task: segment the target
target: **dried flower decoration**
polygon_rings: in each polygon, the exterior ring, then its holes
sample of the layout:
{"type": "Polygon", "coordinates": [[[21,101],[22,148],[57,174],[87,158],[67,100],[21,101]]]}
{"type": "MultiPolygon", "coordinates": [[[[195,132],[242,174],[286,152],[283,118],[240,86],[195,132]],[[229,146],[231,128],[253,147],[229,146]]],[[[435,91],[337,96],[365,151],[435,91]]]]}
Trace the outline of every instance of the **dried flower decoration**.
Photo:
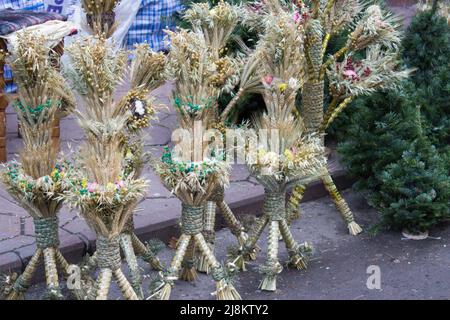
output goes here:
{"type": "Polygon", "coordinates": [[[401,81],[408,77],[409,71],[401,71],[399,65],[398,52],[381,50],[379,45],[371,46],[367,49],[366,58],[355,62],[352,54],[346,55],[343,61],[339,63],[333,63],[331,67],[328,71],[328,77],[330,80],[330,89],[334,96],[356,96],[369,94],[381,88],[393,88],[398,85],[401,81]]]}

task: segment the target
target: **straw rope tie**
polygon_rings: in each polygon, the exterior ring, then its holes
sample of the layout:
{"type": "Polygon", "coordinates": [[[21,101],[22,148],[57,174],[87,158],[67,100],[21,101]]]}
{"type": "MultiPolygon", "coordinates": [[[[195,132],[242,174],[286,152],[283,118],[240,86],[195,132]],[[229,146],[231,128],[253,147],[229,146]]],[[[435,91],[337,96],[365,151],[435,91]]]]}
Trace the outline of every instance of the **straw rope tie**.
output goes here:
{"type": "Polygon", "coordinates": [[[36,240],[36,244],[39,249],[44,249],[54,247],[59,247],[59,238],[58,229],[59,225],[58,221],[58,217],[54,217],[34,219],[35,235],[36,240]]]}
{"type": "Polygon", "coordinates": [[[184,205],[182,207],[182,211],[181,224],[182,232],[187,235],[195,235],[201,233],[203,230],[203,213],[204,207],[196,207],[184,205]]]}
{"type": "Polygon", "coordinates": [[[96,242],[97,247],[98,259],[98,264],[99,268],[104,269],[102,268],[114,270],[121,268],[121,259],[119,241],[119,237],[117,236],[110,239],[103,237],[99,237],[96,242]]]}
{"type": "Polygon", "coordinates": [[[266,191],[266,199],[264,203],[264,213],[268,215],[272,221],[280,221],[284,219],[285,219],[285,196],[283,193],[273,192],[266,191]]]}
{"type": "Polygon", "coordinates": [[[17,278],[13,285],[13,290],[16,292],[21,293],[25,293],[28,289],[30,286],[29,282],[24,279],[22,275],[17,278]]]}

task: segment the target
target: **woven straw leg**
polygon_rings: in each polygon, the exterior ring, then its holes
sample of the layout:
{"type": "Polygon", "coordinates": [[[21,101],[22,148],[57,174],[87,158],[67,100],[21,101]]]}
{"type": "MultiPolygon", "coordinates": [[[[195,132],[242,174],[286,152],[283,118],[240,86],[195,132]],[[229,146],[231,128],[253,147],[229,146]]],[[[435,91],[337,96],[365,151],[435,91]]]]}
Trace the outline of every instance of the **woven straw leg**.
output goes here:
{"type": "Polygon", "coordinates": [[[237,267],[240,271],[246,271],[246,262],[252,260],[256,260],[257,243],[261,236],[269,221],[269,215],[265,215],[258,220],[258,221],[249,232],[247,241],[244,244],[239,250],[238,256],[231,258],[231,263],[237,267]]]}
{"type": "Polygon", "coordinates": [[[218,261],[210,249],[202,234],[200,233],[194,236],[196,242],[199,247],[199,249],[206,256],[211,269],[211,274],[213,278],[216,282],[216,290],[215,294],[218,300],[241,300],[241,297],[234,287],[230,280],[227,276],[224,269],[218,261]]]}
{"type": "MultiPolygon", "coordinates": [[[[89,275],[89,281],[84,281],[84,279],[80,279],[81,281],[78,288],[69,289],[71,293],[72,293],[76,300],[84,300],[86,299],[88,295],[87,288],[92,287],[93,280],[89,275]]],[[[55,254],[57,263],[61,269],[62,272],[65,279],[68,280],[70,276],[69,270],[70,266],[70,265],[59,250],[57,249],[55,254]]]]}
{"type": "Polygon", "coordinates": [[[107,300],[112,278],[112,270],[108,268],[100,268],[99,272],[96,285],[97,287],[96,298],[94,299],[99,300],[107,300]]]}
{"type": "Polygon", "coordinates": [[[286,213],[288,225],[291,225],[292,222],[299,219],[301,215],[301,213],[300,204],[303,198],[306,187],[302,185],[297,185],[293,190],[291,195],[288,201],[287,208],[287,213],[286,213]]]}
{"type": "MultiPolygon", "coordinates": [[[[217,205],[224,218],[233,234],[237,237],[239,245],[242,246],[248,239],[248,235],[244,230],[244,228],[241,223],[236,217],[226,202],[222,200],[222,201],[218,202],[217,205]]],[[[255,257],[253,258],[256,258],[256,253],[255,251],[255,257]]]]}
{"type": "Polygon", "coordinates": [[[114,278],[116,282],[122,293],[123,297],[127,300],[139,300],[139,298],[135,291],[135,290],[130,283],[126,278],[120,268],[118,268],[113,271],[114,278]]]}
{"type": "Polygon", "coordinates": [[[143,299],[142,280],[141,274],[135,253],[133,247],[131,234],[127,233],[122,233],[120,237],[120,245],[125,257],[126,262],[130,271],[131,284],[135,292],[139,299],[143,299]]]}
{"type": "Polygon", "coordinates": [[[182,269],[180,275],[180,279],[185,281],[192,282],[196,281],[198,277],[197,272],[195,266],[195,262],[196,248],[195,239],[191,238],[185,255],[182,264],[182,269]]]}
{"type": "Polygon", "coordinates": [[[47,248],[43,250],[45,272],[46,278],[47,291],[44,296],[44,299],[49,300],[59,300],[64,299],[60,291],[58,275],[56,261],[55,248],[47,248]]]}
{"type": "Polygon", "coordinates": [[[332,179],[332,178],[327,169],[326,168],[322,178],[325,187],[331,196],[336,208],[340,213],[342,217],[348,226],[349,232],[352,235],[357,235],[362,232],[362,228],[355,222],[354,217],[347,203],[342,197],[336,187],[332,179]]]}
{"type": "Polygon", "coordinates": [[[308,265],[312,250],[312,247],[307,243],[300,245],[294,239],[289,226],[286,220],[283,220],[279,222],[280,227],[280,231],[290,257],[289,265],[300,270],[306,270],[308,265]]]}
{"type": "MultiPolygon", "coordinates": [[[[207,201],[205,205],[203,235],[205,239],[208,244],[211,251],[214,252],[215,232],[216,206],[216,203],[213,201],[207,201]]],[[[209,273],[209,265],[207,257],[202,252],[197,250],[196,268],[198,272],[209,273]]]]}
{"type": "Polygon", "coordinates": [[[143,260],[150,264],[153,270],[162,271],[163,267],[155,252],[151,249],[149,245],[146,246],[137,236],[135,233],[131,233],[131,235],[133,246],[135,253],[142,257],[143,260]]]}
{"type": "Polygon", "coordinates": [[[282,267],[278,260],[278,253],[279,233],[280,235],[279,226],[279,221],[271,221],[269,228],[268,251],[266,265],[262,266],[260,271],[265,275],[259,287],[261,290],[270,291],[276,291],[276,283],[277,275],[282,271],[282,267]]]}
{"type": "Polygon", "coordinates": [[[191,237],[190,235],[182,234],[179,239],[177,248],[169,269],[164,273],[162,273],[161,278],[156,281],[155,288],[151,289],[152,293],[150,298],[161,300],[169,300],[170,298],[171,290],[175,280],[176,280],[184,257],[186,253],[191,237]]]}
{"type": "Polygon", "coordinates": [[[24,299],[25,293],[29,287],[33,276],[39,264],[42,254],[42,249],[37,249],[33,256],[27,265],[24,271],[16,280],[12,285],[12,288],[7,291],[6,300],[20,300],[24,299]]]}

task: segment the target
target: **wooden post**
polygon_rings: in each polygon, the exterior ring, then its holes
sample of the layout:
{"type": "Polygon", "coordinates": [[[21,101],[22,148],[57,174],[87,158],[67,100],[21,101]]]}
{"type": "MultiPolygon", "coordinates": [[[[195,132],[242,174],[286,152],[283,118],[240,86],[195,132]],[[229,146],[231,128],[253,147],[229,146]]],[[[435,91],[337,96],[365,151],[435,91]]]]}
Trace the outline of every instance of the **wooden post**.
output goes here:
{"type": "MultiPolygon", "coordinates": [[[[7,160],[6,134],[7,133],[6,126],[6,109],[8,105],[8,100],[4,91],[5,85],[4,73],[4,69],[5,61],[0,57],[0,162],[6,162],[7,160]]],[[[5,42],[6,41],[0,38],[0,50],[7,51],[7,47],[5,42]]]]}

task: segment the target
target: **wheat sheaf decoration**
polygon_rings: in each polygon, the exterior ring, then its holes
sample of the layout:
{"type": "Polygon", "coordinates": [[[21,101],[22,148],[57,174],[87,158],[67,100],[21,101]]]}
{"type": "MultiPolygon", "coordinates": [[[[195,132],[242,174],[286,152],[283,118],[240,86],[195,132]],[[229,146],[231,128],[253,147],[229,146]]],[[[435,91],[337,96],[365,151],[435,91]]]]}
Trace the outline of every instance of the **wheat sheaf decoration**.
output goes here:
{"type": "MultiPolygon", "coordinates": [[[[113,95],[118,85],[122,82],[128,71],[127,52],[121,50],[115,51],[113,47],[104,37],[86,37],[74,42],[67,50],[71,61],[70,68],[66,73],[83,101],[83,106],[79,106],[75,112],[80,125],[85,133],[86,140],[80,149],[77,160],[78,174],[71,180],[72,188],[65,193],[64,197],[68,204],[78,209],[88,224],[95,232],[97,236],[96,260],[99,270],[96,285],[87,292],[87,299],[107,299],[112,277],[116,281],[124,297],[133,300],[143,298],[137,273],[132,275],[133,286],[124,275],[121,269],[121,255],[120,250],[123,239],[122,234],[140,200],[144,197],[148,185],[147,181],[126,173],[125,149],[126,129],[132,115],[125,100],[120,99],[115,103],[113,95]]],[[[131,250],[129,242],[127,248],[131,250]]]]}
{"type": "MultiPolygon", "coordinates": [[[[0,293],[8,300],[23,299],[40,262],[44,260],[47,289],[43,298],[47,299],[63,299],[60,289],[57,267],[66,278],[69,273],[69,265],[59,250],[58,219],[58,214],[63,204],[62,194],[70,187],[69,180],[75,173],[72,164],[65,160],[58,159],[58,149],[52,141],[52,133],[54,121],[64,113],[69,113],[72,108],[73,97],[59,74],[52,66],[50,62],[51,50],[46,45],[46,38],[40,34],[22,32],[17,39],[17,44],[12,54],[8,57],[9,63],[15,75],[15,80],[19,88],[17,100],[12,103],[13,107],[17,114],[23,141],[23,148],[19,153],[19,158],[3,165],[0,171],[0,180],[5,185],[8,192],[27,212],[33,219],[37,249],[21,275],[2,276],[3,281],[0,287],[0,293]],[[62,110],[64,100],[66,109],[62,110]],[[58,86],[52,85],[58,81],[58,86]]],[[[75,289],[74,294],[79,298],[81,293],[75,289]]]]}
{"type": "Polygon", "coordinates": [[[269,136],[267,143],[261,143],[248,151],[246,162],[251,174],[264,188],[265,196],[263,215],[249,233],[249,239],[239,248],[230,248],[228,262],[245,270],[245,262],[255,247],[265,228],[269,229],[267,256],[266,263],[259,268],[263,276],[260,286],[260,290],[276,291],[276,278],[283,268],[278,258],[278,250],[280,234],[289,254],[289,265],[298,269],[306,269],[312,248],[308,243],[298,244],[292,236],[286,211],[286,195],[289,188],[298,183],[308,183],[319,176],[326,163],[320,134],[307,133],[301,115],[295,112],[297,94],[303,87],[306,77],[305,62],[306,58],[302,51],[305,44],[303,38],[305,31],[303,25],[288,12],[281,11],[276,14],[265,15],[261,27],[263,31],[254,53],[259,69],[266,75],[259,79],[263,87],[262,94],[266,107],[265,111],[253,117],[251,124],[258,132],[265,131],[269,136]]]}

